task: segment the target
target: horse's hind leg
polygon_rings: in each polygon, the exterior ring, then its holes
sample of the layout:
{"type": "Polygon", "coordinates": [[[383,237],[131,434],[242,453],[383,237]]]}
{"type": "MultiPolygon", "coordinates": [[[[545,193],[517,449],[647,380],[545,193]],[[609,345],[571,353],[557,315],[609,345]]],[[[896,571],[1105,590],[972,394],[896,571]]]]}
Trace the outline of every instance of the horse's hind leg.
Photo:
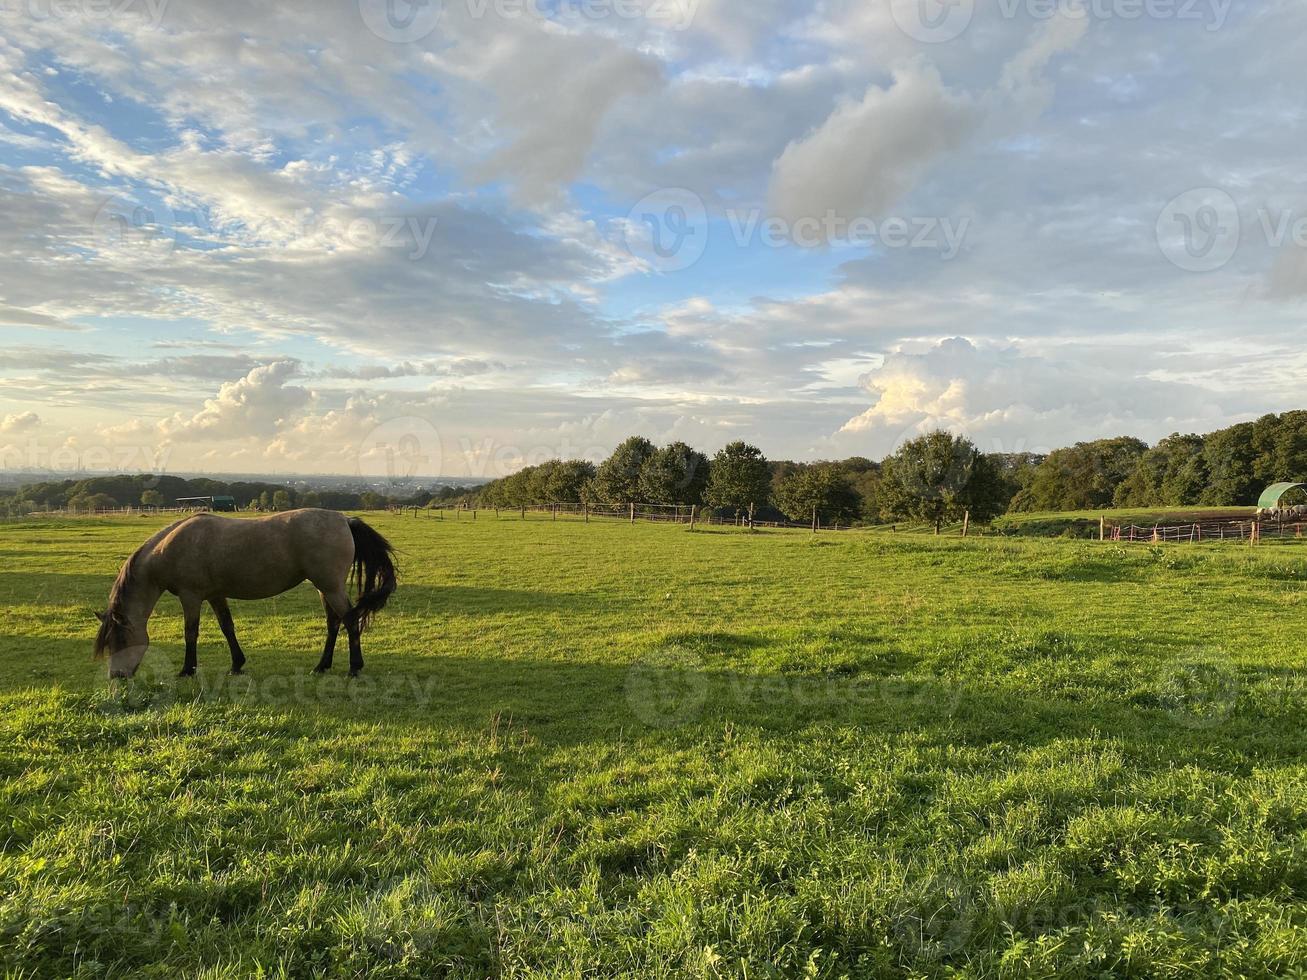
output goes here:
{"type": "MultiPolygon", "coordinates": [[[[327,633],[324,649],[318,665],[313,669],[317,673],[325,672],[331,669],[336,642],[343,615],[337,612],[335,606],[339,605],[340,599],[336,596],[330,599],[325,591],[320,593],[327,621],[327,633]]],[[[343,602],[344,608],[347,612],[349,608],[348,596],[344,595],[343,602]]]]}
{"type": "Polygon", "coordinates": [[[210,598],[209,603],[219,624],[221,630],[229,646],[232,664],[229,673],[235,675],[241,673],[246,659],[240,646],[235,633],[233,620],[229,606],[225,598],[210,598]]]}
{"type": "Polygon", "coordinates": [[[184,618],[185,656],[182,669],[179,673],[179,677],[189,677],[195,675],[197,668],[197,648],[202,600],[197,597],[186,595],[179,596],[182,605],[184,618]]]}

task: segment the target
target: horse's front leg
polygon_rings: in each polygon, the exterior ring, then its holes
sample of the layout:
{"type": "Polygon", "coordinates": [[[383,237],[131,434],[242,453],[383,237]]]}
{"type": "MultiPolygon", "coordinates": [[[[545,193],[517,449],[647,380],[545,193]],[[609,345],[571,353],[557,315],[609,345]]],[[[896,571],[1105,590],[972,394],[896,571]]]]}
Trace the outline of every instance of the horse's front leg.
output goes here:
{"type": "Polygon", "coordinates": [[[236,676],[241,673],[246,660],[235,633],[234,624],[230,609],[226,599],[219,597],[210,597],[209,603],[219,624],[221,630],[228,644],[231,656],[231,667],[229,673],[236,676]]]}
{"type": "Polygon", "coordinates": [[[180,600],[182,605],[184,618],[185,657],[182,669],[179,673],[178,677],[189,677],[195,675],[197,668],[197,649],[201,608],[203,599],[190,595],[180,595],[180,600]]]}

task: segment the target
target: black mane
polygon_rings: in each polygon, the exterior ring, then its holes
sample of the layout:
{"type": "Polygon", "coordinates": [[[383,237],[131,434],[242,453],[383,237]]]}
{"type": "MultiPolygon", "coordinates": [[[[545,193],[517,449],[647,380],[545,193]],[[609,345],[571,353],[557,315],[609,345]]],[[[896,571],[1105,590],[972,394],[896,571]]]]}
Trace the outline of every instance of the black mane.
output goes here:
{"type": "Polygon", "coordinates": [[[108,606],[101,618],[100,627],[95,640],[94,649],[94,656],[99,659],[109,648],[120,648],[128,644],[128,634],[129,622],[127,618],[125,606],[127,597],[135,585],[138,550],[123,565],[111,589],[108,606]]]}

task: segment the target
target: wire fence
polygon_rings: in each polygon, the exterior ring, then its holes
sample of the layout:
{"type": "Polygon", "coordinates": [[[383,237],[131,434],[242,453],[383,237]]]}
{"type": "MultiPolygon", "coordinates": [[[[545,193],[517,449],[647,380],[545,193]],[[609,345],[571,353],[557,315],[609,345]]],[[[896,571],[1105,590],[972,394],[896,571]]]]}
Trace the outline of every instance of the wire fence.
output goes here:
{"type": "Polygon", "coordinates": [[[1255,542],[1267,538],[1302,538],[1304,522],[1254,519],[1195,522],[1186,524],[1141,526],[1133,524],[1110,527],[1108,537],[1111,541],[1147,543],[1164,542],[1241,541],[1255,542]]]}

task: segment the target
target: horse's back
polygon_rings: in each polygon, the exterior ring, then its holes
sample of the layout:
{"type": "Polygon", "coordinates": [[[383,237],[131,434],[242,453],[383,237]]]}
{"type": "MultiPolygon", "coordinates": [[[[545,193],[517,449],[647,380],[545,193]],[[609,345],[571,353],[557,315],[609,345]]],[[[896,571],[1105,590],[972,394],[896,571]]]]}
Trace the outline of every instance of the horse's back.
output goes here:
{"type": "Polygon", "coordinates": [[[309,508],[272,514],[252,519],[222,517],[209,513],[197,514],[175,525],[157,546],[151,563],[155,579],[166,589],[235,598],[263,598],[283,592],[307,579],[316,583],[345,578],[353,558],[353,541],[347,517],[339,512],[309,508]]]}

